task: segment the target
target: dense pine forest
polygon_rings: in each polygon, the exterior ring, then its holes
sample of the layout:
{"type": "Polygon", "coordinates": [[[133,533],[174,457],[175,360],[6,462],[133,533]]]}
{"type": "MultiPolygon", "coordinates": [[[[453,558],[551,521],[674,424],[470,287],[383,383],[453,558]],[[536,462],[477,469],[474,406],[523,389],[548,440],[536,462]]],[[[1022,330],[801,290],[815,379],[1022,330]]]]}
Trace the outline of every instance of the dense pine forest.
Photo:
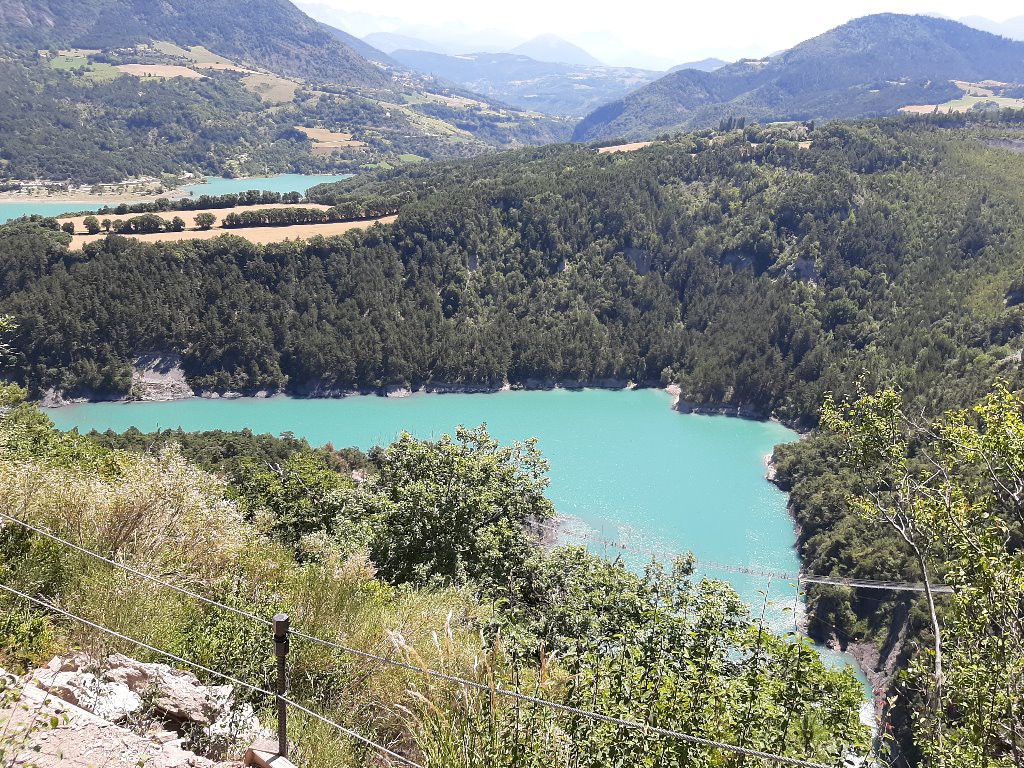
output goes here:
{"type": "Polygon", "coordinates": [[[143,244],[114,236],[72,253],[51,221],[16,221],[0,229],[0,309],[17,320],[15,377],[36,393],[52,388],[71,394],[125,394],[133,358],[144,352],[178,353],[193,386],[210,390],[324,392],[397,385],[462,384],[481,387],[560,382],[680,383],[685,401],[720,403],[810,426],[826,393],[850,394],[855,382],[901,381],[912,396],[936,410],[979,396],[996,372],[1014,376],[1014,343],[1022,328],[1017,302],[1021,155],[993,145],[995,136],[1016,133],[1018,114],[1006,114],[1007,122],[964,125],[953,119],[782,126],[680,136],[632,153],[602,155],[582,146],[559,146],[367,176],[311,191],[309,200],[357,211],[367,199],[404,201],[396,223],[336,238],[258,246],[229,236],[205,242],[143,244]]]}

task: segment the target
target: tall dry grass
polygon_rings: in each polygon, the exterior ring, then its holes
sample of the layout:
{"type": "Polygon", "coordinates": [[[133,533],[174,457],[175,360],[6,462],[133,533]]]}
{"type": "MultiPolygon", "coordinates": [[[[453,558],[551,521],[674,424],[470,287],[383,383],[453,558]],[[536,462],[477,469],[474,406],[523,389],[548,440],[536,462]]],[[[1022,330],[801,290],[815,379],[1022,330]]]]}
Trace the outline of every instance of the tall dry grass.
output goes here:
{"type": "MultiPolygon", "coordinates": [[[[365,554],[325,548],[316,561],[299,564],[290,550],[271,539],[259,525],[243,521],[220,479],[193,467],[174,448],[150,455],[118,453],[105,457],[100,470],[44,460],[0,447],[0,510],[48,530],[83,547],[209,597],[268,618],[278,611],[290,613],[293,628],[383,656],[470,676],[477,674],[481,643],[477,630],[480,608],[472,595],[450,590],[397,589],[378,581],[365,554]]],[[[37,536],[28,536],[1,570],[21,588],[44,596],[68,610],[121,633],[264,687],[272,685],[273,652],[269,628],[215,608],[37,536]]],[[[418,755],[409,712],[417,708],[426,690],[441,709],[461,691],[450,685],[425,687],[422,676],[295,638],[289,656],[292,696],[311,708],[394,747],[418,755]]],[[[301,764],[313,768],[368,765],[369,751],[311,718],[296,715],[290,723],[301,764]]],[[[54,637],[32,662],[45,663],[51,654],[84,647],[99,656],[116,651],[147,660],[166,660],[79,624],[53,619],[48,626],[54,637]]],[[[272,702],[245,695],[271,724],[272,702]]],[[[2,531],[21,536],[9,523],[2,531]]]]}

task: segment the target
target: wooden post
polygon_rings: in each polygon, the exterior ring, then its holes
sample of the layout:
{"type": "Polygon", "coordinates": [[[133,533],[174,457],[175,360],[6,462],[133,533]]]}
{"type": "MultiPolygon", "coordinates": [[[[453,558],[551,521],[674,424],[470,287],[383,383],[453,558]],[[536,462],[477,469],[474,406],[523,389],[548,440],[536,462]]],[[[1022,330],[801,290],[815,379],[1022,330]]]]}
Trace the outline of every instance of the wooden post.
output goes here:
{"type": "Polygon", "coordinates": [[[287,705],[283,698],[287,691],[286,666],[286,658],[289,646],[288,633],[290,620],[288,615],[281,613],[273,616],[273,636],[275,651],[277,671],[276,691],[277,695],[278,729],[278,754],[284,758],[288,758],[287,715],[287,705]]]}

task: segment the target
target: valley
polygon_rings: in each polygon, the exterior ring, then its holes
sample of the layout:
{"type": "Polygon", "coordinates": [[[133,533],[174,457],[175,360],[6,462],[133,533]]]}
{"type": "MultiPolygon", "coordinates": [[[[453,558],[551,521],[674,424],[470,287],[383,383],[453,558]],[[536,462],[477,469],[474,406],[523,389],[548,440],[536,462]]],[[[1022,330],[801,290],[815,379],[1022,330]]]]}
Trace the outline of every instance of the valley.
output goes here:
{"type": "Polygon", "coordinates": [[[393,58],[412,69],[427,73],[466,89],[514,106],[547,114],[581,117],[602,104],[622,96],[661,77],[663,73],[631,68],[614,68],[596,64],[567,64],[538,60],[514,53],[500,54],[477,53],[452,56],[422,51],[398,49],[390,53],[393,58]]]}
{"type": "Polygon", "coordinates": [[[282,0],[112,0],[0,1],[0,766],[74,739],[59,702],[43,718],[12,715],[48,675],[78,721],[117,730],[141,765],[158,752],[211,768],[263,761],[301,768],[722,768],[733,767],[1023,768],[1024,696],[1024,367],[1024,42],[991,34],[1014,23],[892,13],[786,16],[709,7],[699,13],[641,3],[627,13],[559,21],[562,7],[483,31],[491,6],[345,10],[324,0],[305,11],[282,0]],[[169,706],[168,690],[187,668],[200,707],[169,706]],[[142,692],[119,678],[142,667],[159,678],[142,692]]]}

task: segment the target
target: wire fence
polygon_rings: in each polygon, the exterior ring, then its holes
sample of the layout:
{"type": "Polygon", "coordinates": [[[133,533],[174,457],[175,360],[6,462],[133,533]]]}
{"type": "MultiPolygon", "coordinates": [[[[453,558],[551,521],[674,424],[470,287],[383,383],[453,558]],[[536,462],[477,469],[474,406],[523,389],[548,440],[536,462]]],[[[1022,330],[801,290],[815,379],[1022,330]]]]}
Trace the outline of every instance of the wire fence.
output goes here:
{"type": "MultiPolygon", "coordinates": [[[[629,719],[605,714],[531,695],[503,687],[498,683],[483,683],[358,649],[299,630],[288,628],[288,635],[388,666],[472,689],[626,729],[678,740],[699,746],[763,760],[779,765],[800,768],[834,768],[821,763],[750,748],[629,719]]],[[[39,598],[27,594],[7,585],[0,584],[0,589],[52,612],[210,675],[231,682],[255,693],[271,697],[328,725],[371,748],[412,768],[425,767],[286,697],[283,679],[279,681],[280,692],[276,693],[191,661],[91,621],[39,598]]],[[[44,537],[111,566],[203,603],[273,628],[275,622],[255,614],[215,600],[146,572],[102,555],[0,511],[0,517],[44,537]]],[[[784,578],[808,580],[806,576],[786,574],[784,578]]],[[[282,756],[287,753],[287,745],[282,741],[280,748],[282,756]]]]}
{"type": "Polygon", "coordinates": [[[275,693],[232,676],[177,655],[79,616],[42,599],[30,595],[0,582],[0,589],[14,596],[127,643],[139,647],[215,678],[226,681],[252,692],[282,701],[289,706],[332,726],[357,741],[412,768],[423,768],[425,767],[379,744],[351,729],[330,720],[283,695],[275,693]]]}

